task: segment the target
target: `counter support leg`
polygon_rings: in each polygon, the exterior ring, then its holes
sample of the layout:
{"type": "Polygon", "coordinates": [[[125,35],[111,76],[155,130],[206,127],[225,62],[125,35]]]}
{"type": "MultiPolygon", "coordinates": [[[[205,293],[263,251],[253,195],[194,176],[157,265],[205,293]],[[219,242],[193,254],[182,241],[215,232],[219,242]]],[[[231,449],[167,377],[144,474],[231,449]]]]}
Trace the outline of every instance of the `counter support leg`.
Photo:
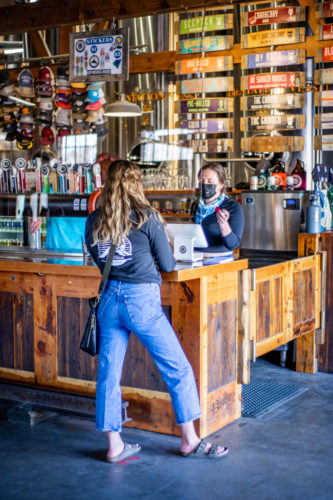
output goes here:
{"type": "Polygon", "coordinates": [[[296,341],[296,371],[314,374],[317,373],[316,347],[315,338],[315,331],[310,331],[310,332],[299,337],[296,341]]]}

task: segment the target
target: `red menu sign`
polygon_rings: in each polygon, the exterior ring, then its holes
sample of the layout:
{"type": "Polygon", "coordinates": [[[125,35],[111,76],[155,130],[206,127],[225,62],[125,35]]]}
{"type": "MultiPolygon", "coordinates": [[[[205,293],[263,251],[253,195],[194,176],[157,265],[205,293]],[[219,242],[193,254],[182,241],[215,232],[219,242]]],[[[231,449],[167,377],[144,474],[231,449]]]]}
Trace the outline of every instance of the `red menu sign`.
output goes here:
{"type": "Polygon", "coordinates": [[[320,27],[321,36],[320,37],[321,40],[328,40],[333,39],[333,24],[327,24],[320,27]]]}
{"type": "Polygon", "coordinates": [[[262,89],[283,88],[287,88],[294,87],[299,85],[299,79],[295,72],[288,72],[286,73],[268,73],[252,75],[249,75],[246,77],[247,89],[262,89]]]}
{"type": "Polygon", "coordinates": [[[333,46],[322,47],[322,62],[333,62],[333,46]]]}
{"type": "Polygon", "coordinates": [[[322,13],[321,17],[326,18],[333,17],[333,2],[329,1],[327,2],[323,2],[325,3],[321,6],[322,12],[322,13]]]}
{"type": "Polygon", "coordinates": [[[247,22],[249,26],[276,23],[280,23],[295,22],[299,20],[297,14],[297,7],[283,7],[281,8],[273,8],[262,10],[251,11],[247,13],[247,22]]]}

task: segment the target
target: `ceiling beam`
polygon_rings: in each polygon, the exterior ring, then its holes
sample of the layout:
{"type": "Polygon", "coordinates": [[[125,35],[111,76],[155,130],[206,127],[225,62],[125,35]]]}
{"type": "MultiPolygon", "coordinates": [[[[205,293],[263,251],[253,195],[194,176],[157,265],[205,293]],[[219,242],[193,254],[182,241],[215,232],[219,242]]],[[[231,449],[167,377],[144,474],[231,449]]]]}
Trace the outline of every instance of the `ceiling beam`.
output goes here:
{"type": "MultiPolygon", "coordinates": [[[[0,8],[0,34],[8,34],[36,30],[40,30],[84,23],[100,22],[113,18],[117,19],[138,17],[185,10],[189,8],[205,8],[219,5],[220,6],[226,5],[232,3],[239,3],[238,0],[146,0],[139,2],[136,0],[124,0],[115,2],[104,0],[64,0],[62,3],[57,0],[40,0],[39,2],[28,5],[18,5],[0,8]]],[[[255,0],[249,0],[250,4],[255,0]]]]}
{"type": "Polygon", "coordinates": [[[32,31],[28,33],[30,39],[36,53],[37,57],[42,57],[46,56],[46,57],[51,55],[46,43],[42,35],[39,31],[32,31]]]}

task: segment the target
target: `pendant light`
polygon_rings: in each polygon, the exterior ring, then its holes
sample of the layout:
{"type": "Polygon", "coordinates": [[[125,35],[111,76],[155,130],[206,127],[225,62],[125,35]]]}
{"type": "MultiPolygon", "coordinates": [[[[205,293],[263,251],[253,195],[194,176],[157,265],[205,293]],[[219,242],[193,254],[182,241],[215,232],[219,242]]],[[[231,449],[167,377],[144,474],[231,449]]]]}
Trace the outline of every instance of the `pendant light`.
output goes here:
{"type": "Polygon", "coordinates": [[[134,117],[142,115],[142,111],[138,105],[134,103],[129,102],[126,98],[125,94],[121,92],[119,100],[115,102],[108,105],[104,114],[105,116],[116,117],[134,117]]]}

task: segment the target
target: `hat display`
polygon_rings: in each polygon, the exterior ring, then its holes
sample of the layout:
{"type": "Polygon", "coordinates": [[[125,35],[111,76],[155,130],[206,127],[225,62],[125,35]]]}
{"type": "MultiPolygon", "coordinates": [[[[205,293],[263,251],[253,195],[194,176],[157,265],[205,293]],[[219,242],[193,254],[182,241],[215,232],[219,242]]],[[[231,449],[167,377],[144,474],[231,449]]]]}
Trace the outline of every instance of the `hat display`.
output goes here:
{"type": "Polygon", "coordinates": [[[73,87],[75,89],[86,89],[86,84],[78,82],[77,83],[75,82],[71,82],[71,87],[73,87]]]}
{"type": "Polygon", "coordinates": [[[51,127],[44,127],[41,132],[40,139],[40,144],[45,145],[52,145],[54,142],[54,136],[53,131],[51,127]]]}
{"type": "Polygon", "coordinates": [[[34,97],[34,79],[32,73],[27,69],[23,69],[18,76],[17,80],[18,82],[18,89],[20,96],[25,97],[34,97]]]}
{"type": "Polygon", "coordinates": [[[7,85],[8,85],[11,83],[9,74],[7,70],[0,70],[0,89],[1,89],[7,85]]]}
{"type": "Polygon", "coordinates": [[[43,83],[48,82],[52,84],[53,84],[54,80],[54,75],[51,69],[47,66],[42,66],[39,70],[37,79],[36,80],[37,83],[43,83]]]}
{"type": "Polygon", "coordinates": [[[101,96],[100,95],[100,90],[98,89],[94,89],[92,90],[88,90],[88,94],[86,99],[85,100],[85,101],[90,103],[95,102],[99,100],[101,96]]]}
{"type": "Polygon", "coordinates": [[[63,109],[61,108],[57,110],[56,115],[56,122],[57,126],[70,127],[71,123],[71,114],[69,109],[63,109]]]}
{"type": "Polygon", "coordinates": [[[15,85],[12,83],[11,83],[4,86],[0,89],[0,95],[4,96],[8,96],[13,94],[15,91],[15,85]]]}
{"type": "MultiPolygon", "coordinates": [[[[102,116],[103,118],[104,111],[102,107],[97,110],[90,110],[86,119],[87,122],[97,122],[102,116]]],[[[105,123],[106,120],[101,123],[105,123]]]]}
{"type": "Polygon", "coordinates": [[[101,88],[103,84],[103,82],[93,82],[89,83],[89,84],[87,88],[88,92],[90,90],[102,89],[101,88]]]}
{"type": "Polygon", "coordinates": [[[65,78],[67,81],[69,78],[69,66],[67,65],[59,65],[57,69],[57,71],[56,76],[61,78],[65,78]]]}

